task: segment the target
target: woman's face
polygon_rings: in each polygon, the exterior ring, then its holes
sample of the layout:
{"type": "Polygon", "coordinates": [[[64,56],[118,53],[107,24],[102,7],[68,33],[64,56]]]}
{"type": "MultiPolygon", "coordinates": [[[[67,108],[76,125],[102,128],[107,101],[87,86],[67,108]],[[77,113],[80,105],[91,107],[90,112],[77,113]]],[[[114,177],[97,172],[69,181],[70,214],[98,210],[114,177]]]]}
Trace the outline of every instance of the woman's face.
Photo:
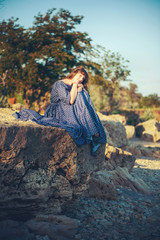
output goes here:
{"type": "Polygon", "coordinates": [[[85,77],[84,76],[82,73],[77,73],[74,78],[74,81],[79,82],[77,83],[82,83],[85,77]]]}

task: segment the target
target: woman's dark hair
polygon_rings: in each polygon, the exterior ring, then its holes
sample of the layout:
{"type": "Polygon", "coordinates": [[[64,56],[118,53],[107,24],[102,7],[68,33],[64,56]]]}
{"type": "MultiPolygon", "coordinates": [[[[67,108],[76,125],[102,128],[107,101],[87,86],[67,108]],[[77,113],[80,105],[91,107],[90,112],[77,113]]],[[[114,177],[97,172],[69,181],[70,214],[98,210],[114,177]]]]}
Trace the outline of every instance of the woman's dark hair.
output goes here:
{"type": "Polygon", "coordinates": [[[72,69],[71,73],[66,76],[66,78],[70,79],[74,79],[72,78],[78,73],[79,73],[83,74],[84,78],[83,82],[81,83],[85,86],[84,87],[87,91],[88,92],[89,92],[88,88],[88,84],[89,78],[88,74],[84,68],[85,67],[79,66],[77,67],[73,69],[72,69]]]}

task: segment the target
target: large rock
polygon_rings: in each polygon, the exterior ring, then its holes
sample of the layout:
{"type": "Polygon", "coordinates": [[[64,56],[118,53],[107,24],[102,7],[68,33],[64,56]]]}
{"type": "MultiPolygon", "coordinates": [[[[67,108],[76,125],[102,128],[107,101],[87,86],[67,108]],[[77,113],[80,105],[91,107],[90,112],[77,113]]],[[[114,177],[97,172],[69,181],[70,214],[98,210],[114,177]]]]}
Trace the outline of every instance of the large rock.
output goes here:
{"type": "Polygon", "coordinates": [[[138,145],[133,143],[130,143],[128,147],[127,145],[124,149],[129,152],[131,153],[137,157],[150,157],[160,159],[160,147],[146,147],[139,144],[138,145]]]}
{"type": "Polygon", "coordinates": [[[63,208],[71,201],[79,197],[86,188],[86,184],[91,173],[100,169],[105,166],[105,143],[98,149],[96,157],[91,156],[91,146],[89,145],[78,147],[67,132],[63,129],[52,127],[41,126],[35,123],[18,121],[12,117],[12,111],[7,109],[1,109],[0,112],[0,191],[1,217],[4,218],[8,211],[13,212],[20,216],[27,214],[33,215],[40,212],[47,213],[60,213],[63,208]]]}
{"type": "Polygon", "coordinates": [[[154,142],[160,142],[160,122],[156,121],[158,120],[153,119],[146,121],[147,122],[140,123],[136,126],[135,130],[136,132],[136,136],[142,139],[142,140],[154,142]]]}
{"type": "Polygon", "coordinates": [[[130,125],[125,125],[126,135],[127,133],[127,139],[131,139],[135,137],[135,127],[130,125]]]}
{"type": "Polygon", "coordinates": [[[85,195],[88,197],[101,199],[106,200],[104,199],[115,200],[116,198],[116,189],[114,183],[114,178],[113,174],[108,171],[104,170],[103,171],[99,171],[93,174],[90,178],[88,182],[88,187],[86,191],[85,190],[85,195]]]}
{"type": "MultiPolygon", "coordinates": [[[[103,144],[97,151],[96,157],[91,156],[91,146],[89,145],[78,147],[66,131],[67,130],[51,127],[41,126],[35,123],[19,121],[12,117],[13,110],[4,109],[0,109],[0,185],[1,193],[0,197],[1,211],[1,218],[7,218],[8,211],[16,217],[26,219],[41,213],[46,214],[59,214],[71,203],[84,194],[89,194],[86,196],[102,199],[116,199],[114,183],[112,177],[108,171],[113,171],[118,167],[126,167],[130,172],[134,165],[135,158],[132,154],[119,148],[112,146],[103,144]],[[100,170],[106,171],[101,175],[100,170]]],[[[110,135],[113,136],[112,132],[115,126],[124,126],[117,122],[111,123],[105,122],[104,125],[110,126],[108,129],[110,135]]],[[[116,129],[114,137],[116,138],[116,129]]],[[[116,140],[112,137],[114,141],[116,140]]]]}
{"type": "Polygon", "coordinates": [[[114,146],[115,147],[123,147],[127,145],[128,145],[128,141],[125,127],[122,123],[114,121],[103,121],[102,119],[102,123],[104,127],[107,131],[106,130],[107,136],[108,141],[109,139],[109,144],[114,146]]]}
{"type": "Polygon", "coordinates": [[[105,169],[109,171],[111,170],[115,170],[118,166],[121,167],[126,167],[130,173],[134,165],[136,158],[132,153],[126,151],[119,148],[114,148],[116,147],[110,146],[109,145],[106,147],[105,156],[105,169]]]}
{"type": "Polygon", "coordinates": [[[22,223],[24,222],[19,222],[12,220],[2,220],[4,221],[0,221],[0,240],[31,240],[35,239],[32,233],[30,233],[28,228],[22,223]]]}
{"type": "Polygon", "coordinates": [[[117,167],[115,171],[114,172],[114,183],[117,185],[126,186],[124,187],[129,187],[131,190],[142,193],[143,194],[150,194],[150,191],[146,183],[141,179],[137,177],[136,178],[131,175],[128,171],[128,169],[124,167],[125,168],[117,167]]]}
{"type": "Polygon", "coordinates": [[[35,218],[30,220],[25,223],[25,226],[27,226],[30,232],[36,235],[43,237],[43,236],[47,236],[52,240],[72,240],[77,231],[78,225],[78,220],[67,217],[63,215],[59,216],[60,215],[54,215],[50,214],[52,215],[40,215],[35,218]]]}
{"type": "Polygon", "coordinates": [[[101,120],[106,121],[113,121],[123,123],[121,124],[126,125],[126,123],[127,121],[125,116],[118,114],[105,115],[101,113],[98,113],[99,116],[101,120]]]}
{"type": "Polygon", "coordinates": [[[109,199],[115,200],[116,198],[116,193],[115,176],[115,172],[117,168],[125,168],[129,172],[131,171],[134,165],[136,158],[135,156],[134,156],[129,152],[123,150],[119,148],[116,148],[107,144],[105,154],[105,163],[101,170],[93,173],[94,174],[91,174],[88,180],[88,183],[87,190],[84,192],[85,196],[101,199],[109,199]]]}
{"type": "Polygon", "coordinates": [[[94,198],[102,199],[104,200],[106,199],[113,200],[117,199],[116,191],[116,187],[120,185],[121,186],[129,188],[134,191],[139,192],[143,194],[150,194],[150,191],[146,183],[141,179],[137,177],[136,178],[131,175],[126,167],[122,167],[118,166],[113,170],[109,171],[105,170],[102,170],[98,171],[91,176],[89,181],[88,182],[88,187],[84,194],[89,197],[94,198]]]}
{"type": "Polygon", "coordinates": [[[65,216],[63,215],[55,215],[51,214],[49,215],[39,215],[34,218],[29,220],[25,222],[21,222],[10,220],[6,220],[0,221],[0,239],[3,240],[36,240],[34,239],[41,240],[70,240],[74,239],[74,235],[76,234],[78,226],[79,223],[77,219],[73,219],[65,216]]]}

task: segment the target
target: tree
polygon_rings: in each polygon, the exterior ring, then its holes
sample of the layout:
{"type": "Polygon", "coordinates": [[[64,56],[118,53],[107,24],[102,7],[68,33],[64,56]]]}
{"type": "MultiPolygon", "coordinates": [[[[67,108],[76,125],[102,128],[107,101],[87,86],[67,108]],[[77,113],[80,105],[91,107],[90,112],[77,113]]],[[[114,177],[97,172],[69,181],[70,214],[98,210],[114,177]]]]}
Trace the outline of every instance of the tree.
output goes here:
{"type": "MultiPolygon", "coordinates": [[[[25,62],[26,55],[25,53],[27,45],[27,33],[25,33],[23,28],[19,26],[16,22],[19,19],[15,19],[11,18],[7,22],[3,21],[0,25],[0,33],[1,31],[0,40],[1,43],[0,48],[0,72],[1,80],[2,80],[5,73],[7,73],[7,75],[5,78],[5,94],[8,95],[13,96],[16,90],[19,90],[21,83],[23,67],[23,63],[25,62]]],[[[1,81],[1,89],[0,87],[1,92],[4,91],[4,81],[1,81]]]]}
{"type": "Polygon", "coordinates": [[[6,82],[7,86],[8,95],[14,95],[16,91],[23,91],[23,97],[28,105],[30,107],[34,101],[39,99],[48,91],[49,91],[54,82],[60,78],[64,77],[65,74],[69,72],[72,67],[80,64],[84,64],[83,56],[90,45],[91,40],[86,32],[85,34],[75,30],[75,25],[80,24],[83,17],[81,16],[72,16],[69,11],[62,9],[55,13],[56,9],[55,8],[48,11],[45,15],[39,14],[36,17],[32,28],[28,29],[24,29],[20,25],[16,24],[17,19],[12,18],[7,21],[3,21],[0,26],[0,30],[2,33],[0,37],[2,44],[0,51],[1,64],[0,69],[0,75],[2,76],[5,71],[9,71],[6,82]]]}
{"type": "Polygon", "coordinates": [[[110,51],[105,51],[102,59],[103,75],[103,76],[107,82],[108,91],[109,101],[112,111],[113,110],[117,108],[119,103],[119,93],[120,83],[123,81],[129,81],[128,77],[130,74],[130,70],[128,70],[128,66],[125,64],[129,62],[129,61],[124,59],[119,53],[116,53],[112,52],[109,50],[110,51]]]}
{"type": "MultiPolygon", "coordinates": [[[[128,77],[130,74],[130,70],[128,70],[128,66],[125,64],[129,62],[128,60],[124,60],[119,53],[115,53],[110,51],[106,51],[106,49],[99,45],[98,45],[91,49],[93,50],[88,55],[86,61],[90,67],[91,77],[91,85],[95,85],[94,90],[96,86],[98,92],[101,94],[97,95],[97,98],[101,98],[101,105],[100,109],[104,111],[108,108],[109,110],[108,105],[110,106],[110,111],[112,111],[118,108],[119,106],[119,99],[120,83],[123,81],[129,81],[128,77]],[[104,101],[102,101],[102,97],[104,101]]],[[[91,95],[95,95],[95,93],[91,93],[91,95]]],[[[91,92],[93,88],[94,87],[92,87],[91,92]]]]}
{"type": "Polygon", "coordinates": [[[121,109],[134,109],[139,107],[139,103],[138,103],[141,98],[142,98],[142,94],[138,93],[138,89],[137,85],[133,83],[129,83],[129,87],[120,86],[119,89],[119,93],[118,97],[119,105],[118,103],[119,109],[123,110],[121,109]]]}
{"type": "Polygon", "coordinates": [[[160,97],[156,94],[151,94],[145,97],[142,97],[139,102],[139,106],[142,107],[150,108],[155,107],[160,107],[160,97]]]}

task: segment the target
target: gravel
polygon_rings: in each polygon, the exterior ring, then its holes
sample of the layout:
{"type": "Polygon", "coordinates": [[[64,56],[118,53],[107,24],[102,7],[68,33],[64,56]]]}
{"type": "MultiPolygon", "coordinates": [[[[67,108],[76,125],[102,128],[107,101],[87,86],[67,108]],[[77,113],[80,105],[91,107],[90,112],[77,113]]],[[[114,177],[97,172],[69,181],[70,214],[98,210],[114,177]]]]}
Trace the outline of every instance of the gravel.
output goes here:
{"type": "Polygon", "coordinates": [[[149,186],[151,193],[148,195],[141,194],[133,191],[128,188],[117,186],[116,190],[117,192],[117,200],[102,200],[94,199],[83,197],[73,205],[69,207],[64,213],[66,215],[78,219],[80,223],[77,234],[75,236],[75,240],[145,240],[160,240],[160,189],[159,185],[160,181],[160,160],[154,159],[142,158],[136,160],[135,166],[131,173],[132,176],[142,178],[145,182],[149,186]]]}

